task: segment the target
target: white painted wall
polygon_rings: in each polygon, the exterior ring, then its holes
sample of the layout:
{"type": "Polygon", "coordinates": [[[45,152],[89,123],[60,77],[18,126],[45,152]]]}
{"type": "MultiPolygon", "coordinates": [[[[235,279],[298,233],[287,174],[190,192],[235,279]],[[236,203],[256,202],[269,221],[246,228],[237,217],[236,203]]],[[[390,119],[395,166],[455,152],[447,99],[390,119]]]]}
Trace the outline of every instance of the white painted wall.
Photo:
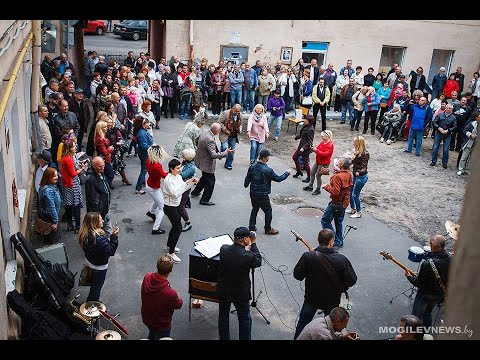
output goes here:
{"type": "MultiPolygon", "coordinates": [[[[281,46],[293,46],[293,65],[301,56],[301,41],[330,42],[326,61],[334,63],[334,69],[338,70],[345,65],[347,59],[353,59],[353,66],[362,65],[364,72],[371,66],[377,70],[379,66],[382,46],[386,45],[407,47],[403,65],[405,73],[419,66],[424,67],[424,74],[428,75],[433,49],[441,49],[456,50],[451,68],[462,67],[468,81],[474,72],[479,70],[480,62],[480,20],[424,20],[362,20],[358,21],[344,20],[194,20],[194,57],[206,57],[209,63],[217,64],[220,58],[220,45],[229,45],[233,32],[239,32],[240,44],[249,46],[249,61],[253,64],[257,59],[275,64],[280,57],[281,46]],[[263,48],[254,54],[254,49],[259,46],[263,48]]],[[[188,59],[189,51],[189,20],[168,20],[167,25],[167,57],[177,53],[182,58],[188,59]]]]}

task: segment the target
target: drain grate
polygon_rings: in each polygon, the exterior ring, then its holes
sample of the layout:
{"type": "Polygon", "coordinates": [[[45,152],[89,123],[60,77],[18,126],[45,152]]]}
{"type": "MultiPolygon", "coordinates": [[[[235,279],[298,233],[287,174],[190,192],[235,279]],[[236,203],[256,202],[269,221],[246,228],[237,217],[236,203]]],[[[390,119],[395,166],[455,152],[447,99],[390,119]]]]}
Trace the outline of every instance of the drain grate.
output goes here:
{"type": "Polygon", "coordinates": [[[297,215],[305,217],[317,218],[323,216],[323,212],[320,208],[312,207],[300,207],[295,211],[297,215]]]}

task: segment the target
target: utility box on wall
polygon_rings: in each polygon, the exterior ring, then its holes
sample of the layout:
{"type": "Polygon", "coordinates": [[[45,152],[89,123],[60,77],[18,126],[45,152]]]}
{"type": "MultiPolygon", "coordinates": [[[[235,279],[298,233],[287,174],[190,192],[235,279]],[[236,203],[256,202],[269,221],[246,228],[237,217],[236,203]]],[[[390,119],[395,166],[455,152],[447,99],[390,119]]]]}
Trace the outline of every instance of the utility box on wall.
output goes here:
{"type": "Polygon", "coordinates": [[[239,65],[243,62],[248,62],[248,46],[230,45],[222,45],[221,48],[221,58],[225,63],[230,60],[233,64],[237,64],[239,65]]]}

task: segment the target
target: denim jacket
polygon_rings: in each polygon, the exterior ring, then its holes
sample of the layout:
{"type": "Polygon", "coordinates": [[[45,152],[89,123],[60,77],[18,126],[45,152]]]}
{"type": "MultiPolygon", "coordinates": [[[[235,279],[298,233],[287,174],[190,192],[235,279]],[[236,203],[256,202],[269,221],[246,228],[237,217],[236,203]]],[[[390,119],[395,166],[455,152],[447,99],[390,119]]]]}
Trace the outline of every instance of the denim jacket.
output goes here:
{"type": "Polygon", "coordinates": [[[288,177],[289,173],[287,172],[283,173],[282,175],[278,175],[265,163],[259,161],[249,167],[244,183],[244,187],[247,188],[250,184],[250,193],[257,195],[266,195],[270,194],[271,190],[271,181],[280,182],[284,180],[288,177]]]}
{"type": "Polygon", "coordinates": [[[59,220],[59,214],[61,202],[60,194],[55,185],[54,184],[42,186],[39,190],[39,214],[43,220],[50,218],[53,223],[57,224],[59,220]]]}

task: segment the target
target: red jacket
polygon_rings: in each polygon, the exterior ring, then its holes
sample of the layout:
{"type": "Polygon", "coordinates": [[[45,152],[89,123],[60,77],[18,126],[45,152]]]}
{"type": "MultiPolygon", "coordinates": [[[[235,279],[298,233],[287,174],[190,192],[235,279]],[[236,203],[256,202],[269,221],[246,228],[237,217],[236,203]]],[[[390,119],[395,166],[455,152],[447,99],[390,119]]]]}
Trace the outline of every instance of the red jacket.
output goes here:
{"type": "Polygon", "coordinates": [[[110,141],[105,137],[101,137],[98,133],[97,136],[95,140],[95,147],[97,151],[98,154],[103,156],[105,161],[105,163],[111,163],[111,154],[114,150],[110,151],[109,146],[110,148],[110,141]]]}
{"type": "Polygon", "coordinates": [[[79,174],[81,170],[75,170],[73,159],[72,157],[68,155],[63,155],[61,161],[61,171],[62,183],[64,187],[73,188],[73,178],[79,174]]]}
{"type": "MultiPolygon", "coordinates": [[[[451,95],[452,91],[456,91],[458,94],[459,88],[459,86],[457,81],[455,80],[450,80],[450,79],[446,81],[443,91],[444,91],[446,98],[451,98],[451,95]]],[[[460,97],[459,95],[458,97],[460,97]]]]}
{"type": "Polygon", "coordinates": [[[319,165],[323,165],[328,166],[330,163],[332,154],[333,154],[334,149],[334,145],[332,141],[330,141],[325,144],[322,140],[317,147],[317,148],[312,150],[316,153],[316,163],[319,165]]]}
{"type": "Polygon", "coordinates": [[[168,174],[163,169],[162,165],[159,163],[151,163],[149,159],[147,159],[146,163],[146,167],[148,174],[147,185],[151,188],[157,189],[161,187],[160,186],[161,178],[165,178],[168,174]]]}
{"type": "Polygon", "coordinates": [[[182,308],[183,303],[176,291],[170,287],[168,280],[161,278],[158,273],[147,273],[143,280],[141,291],[141,312],[143,323],[150,329],[161,331],[165,331],[171,328],[171,322],[174,310],[182,308]]]}

